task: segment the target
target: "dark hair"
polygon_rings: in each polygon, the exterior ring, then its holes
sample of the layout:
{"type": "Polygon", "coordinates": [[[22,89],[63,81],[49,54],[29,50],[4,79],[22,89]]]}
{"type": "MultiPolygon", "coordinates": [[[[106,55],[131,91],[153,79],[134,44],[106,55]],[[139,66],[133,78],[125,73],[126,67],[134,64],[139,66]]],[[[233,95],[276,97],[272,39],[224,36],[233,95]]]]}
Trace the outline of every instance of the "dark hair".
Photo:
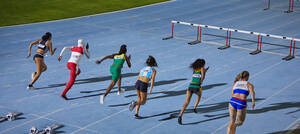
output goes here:
{"type": "Polygon", "coordinates": [[[243,71],[243,72],[238,74],[236,77],[234,82],[236,82],[240,80],[240,79],[244,79],[249,77],[249,75],[250,75],[248,71],[243,71]]]}
{"type": "Polygon", "coordinates": [[[205,63],[205,60],[203,59],[197,59],[197,60],[193,62],[190,66],[190,68],[197,69],[204,67],[205,63]]]}
{"type": "Polygon", "coordinates": [[[128,47],[124,44],[122,45],[121,46],[119,52],[119,54],[125,54],[127,52],[127,48],[125,47],[128,47]]]}
{"type": "Polygon", "coordinates": [[[154,57],[150,55],[146,61],[146,64],[151,67],[157,67],[158,66],[156,61],[154,57]]]}
{"type": "Polygon", "coordinates": [[[42,37],[43,42],[45,40],[49,40],[49,38],[53,35],[49,32],[46,32],[42,37]]]}

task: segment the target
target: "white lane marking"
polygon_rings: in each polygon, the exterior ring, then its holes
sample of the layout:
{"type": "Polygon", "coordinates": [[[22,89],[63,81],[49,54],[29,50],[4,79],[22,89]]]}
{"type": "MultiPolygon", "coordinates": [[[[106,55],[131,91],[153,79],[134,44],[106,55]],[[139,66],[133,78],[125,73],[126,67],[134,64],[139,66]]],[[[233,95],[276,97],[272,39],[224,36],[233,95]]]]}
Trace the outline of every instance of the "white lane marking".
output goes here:
{"type": "Polygon", "coordinates": [[[74,134],[79,132],[83,130],[88,128],[89,127],[101,122],[106,120],[116,115],[118,115],[118,114],[128,110],[128,108],[126,108],[118,112],[106,117],[102,119],[91,123],[81,128],[70,133],[70,134],[74,134]]]}
{"type": "Polygon", "coordinates": [[[300,118],[298,118],[298,119],[291,123],[291,124],[284,130],[289,130],[287,133],[285,134],[292,134],[292,132],[296,129],[300,127],[300,124],[296,125],[295,127],[294,125],[300,121],[300,118]],[[289,128],[290,129],[293,125],[294,126],[290,131],[289,128]]]}
{"type": "MultiPolygon", "coordinates": [[[[61,124],[73,127],[78,128],[82,128],[82,127],[72,124],[70,124],[60,121],[52,119],[46,117],[42,117],[43,120],[44,119],[51,121],[58,122],[61,124]]],[[[90,132],[99,133],[98,131],[90,129],[83,129],[90,132]]],[[[28,114],[36,117],[41,117],[40,115],[34,114],[28,114]]]]}
{"type": "MultiPolygon", "coordinates": [[[[208,101],[215,98],[216,97],[220,95],[221,95],[227,91],[227,89],[231,87],[231,86],[227,88],[226,88],[213,96],[208,98],[208,99],[205,100],[200,102],[199,105],[203,104],[208,101]]],[[[281,63],[283,62],[281,61],[277,63],[270,66],[263,70],[259,72],[254,74],[251,78],[253,78],[257,76],[256,74],[260,74],[280,64],[281,63]]],[[[146,129],[147,130],[141,132],[141,134],[145,134],[145,133],[150,131],[155,128],[156,128],[161,125],[171,120],[166,120],[168,121],[161,121],[163,122],[158,125],[155,125],[155,127],[150,127],[152,128],[146,129]]]]}
{"type": "Polygon", "coordinates": [[[2,131],[0,131],[0,134],[3,133],[5,133],[11,130],[22,126],[32,122],[48,116],[64,110],[69,109],[80,106],[92,104],[97,102],[88,102],[90,103],[86,103],[77,105],[71,105],[71,106],[66,108],[66,107],[61,108],[49,113],[34,119],[27,121],[23,123],[10,128],[6,129],[2,131]]]}
{"type": "Polygon", "coordinates": [[[82,18],[91,17],[101,15],[111,14],[116,13],[128,11],[138,9],[147,7],[152,6],[159,5],[172,2],[174,2],[177,0],[172,0],[168,1],[157,3],[152,4],[138,7],[132,8],[121,10],[109,12],[96,14],[84,16],[77,17],[71,18],[62,19],[49,21],[40,22],[34,23],[24,24],[16,25],[8,26],[0,27],[0,29],[4,28],[13,27],[22,26],[31,25],[43,23],[57,22],[62,21],[77,19],[82,18]]]}
{"type": "MultiPolygon", "coordinates": [[[[270,99],[276,95],[277,95],[282,92],[284,91],[299,81],[300,81],[300,78],[298,78],[298,79],[292,82],[286,86],[282,88],[278,91],[270,96],[266,99],[257,105],[256,104],[256,108],[260,106],[270,99]]],[[[214,134],[220,130],[226,127],[229,122],[226,123],[213,131],[211,134],[214,134]]]]}

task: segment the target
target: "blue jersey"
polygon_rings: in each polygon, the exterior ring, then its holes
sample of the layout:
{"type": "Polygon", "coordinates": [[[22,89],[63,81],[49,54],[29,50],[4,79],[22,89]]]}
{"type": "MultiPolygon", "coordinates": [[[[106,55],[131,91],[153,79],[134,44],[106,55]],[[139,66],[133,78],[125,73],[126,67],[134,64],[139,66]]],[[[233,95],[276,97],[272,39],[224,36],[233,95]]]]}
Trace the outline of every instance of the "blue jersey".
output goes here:
{"type": "Polygon", "coordinates": [[[150,79],[151,79],[151,78],[153,71],[153,67],[146,66],[148,67],[144,67],[140,72],[140,76],[144,76],[150,79]]]}

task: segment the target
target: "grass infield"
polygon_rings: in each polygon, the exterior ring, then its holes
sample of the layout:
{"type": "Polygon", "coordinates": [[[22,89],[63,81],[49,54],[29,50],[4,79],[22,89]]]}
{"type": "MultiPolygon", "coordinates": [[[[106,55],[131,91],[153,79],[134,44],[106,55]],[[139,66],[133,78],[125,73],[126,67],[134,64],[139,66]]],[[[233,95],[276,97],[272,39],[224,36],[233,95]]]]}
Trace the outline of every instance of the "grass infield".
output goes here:
{"type": "Polygon", "coordinates": [[[169,0],[0,0],[0,26],[4,26],[22,24],[55,20],[89,15],[107,12],[115,11],[137,7],[161,2],[168,1],[169,0]]]}

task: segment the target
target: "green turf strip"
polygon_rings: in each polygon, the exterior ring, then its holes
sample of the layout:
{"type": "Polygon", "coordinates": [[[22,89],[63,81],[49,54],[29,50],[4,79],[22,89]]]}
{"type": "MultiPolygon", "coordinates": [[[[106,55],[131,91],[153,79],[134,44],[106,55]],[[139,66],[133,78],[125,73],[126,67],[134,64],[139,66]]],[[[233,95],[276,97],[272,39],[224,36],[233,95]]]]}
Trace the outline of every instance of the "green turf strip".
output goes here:
{"type": "Polygon", "coordinates": [[[0,0],[0,26],[6,26],[10,25],[23,24],[53,20],[82,16],[101,13],[114,11],[137,7],[169,0],[0,0]]]}

